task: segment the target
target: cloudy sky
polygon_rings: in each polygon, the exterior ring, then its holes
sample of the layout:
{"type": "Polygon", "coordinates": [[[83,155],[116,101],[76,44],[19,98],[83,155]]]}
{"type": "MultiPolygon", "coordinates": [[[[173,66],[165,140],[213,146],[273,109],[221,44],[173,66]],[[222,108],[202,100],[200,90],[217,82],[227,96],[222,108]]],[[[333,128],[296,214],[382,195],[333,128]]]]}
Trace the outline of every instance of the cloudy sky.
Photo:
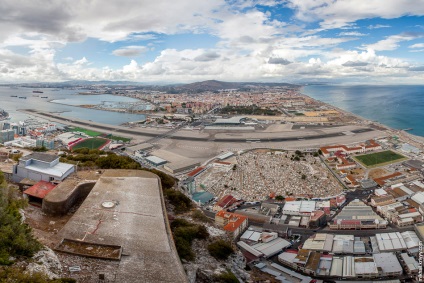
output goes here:
{"type": "Polygon", "coordinates": [[[319,82],[380,84],[389,83],[422,84],[424,80],[424,0],[205,0],[6,0],[0,0],[0,82],[19,82],[85,80],[126,80],[150,83],[190,82],[211,79],[230,81],[319,82]]]}

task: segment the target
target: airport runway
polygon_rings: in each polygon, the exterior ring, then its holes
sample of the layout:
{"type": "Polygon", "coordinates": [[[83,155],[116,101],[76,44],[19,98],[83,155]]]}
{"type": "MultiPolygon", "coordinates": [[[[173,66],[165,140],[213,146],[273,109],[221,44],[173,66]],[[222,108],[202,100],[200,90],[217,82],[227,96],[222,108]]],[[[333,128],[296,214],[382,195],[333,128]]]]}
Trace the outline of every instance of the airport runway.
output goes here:
{"type": "MultiPolygon", "coordinates": [[[[115,135],[120,133],[140,137],[159,137],[162,135],[166,136],[166,139],[193,141],[235,143],[241,143],[248,142],[252,143],[259,142],[263,143],[266,142],[276,142],[295,141],[310,140],[330,138],[341,136],[345,136],[344,132],[339,132],[323,134],[309,135],[299,132],[299,136],[283,137],[274,137],[270,138],[265,136],[257,139],[235,138],[223,138],[213,139],[215,138],[174,136],[175,135],[167,136],[167,132],[159,133],[154,133],[123,128],[124,127],[106,125],[67,117],[63,117],[59,115],[43,112],[32,109],[26,109],[21,111],[46,118],[54,119],[63,124],[73,126],[78,126],[94,128],[101,131],[113,132],[115,135]]],[[[362,129],[352,130],[351,132],[356,134],[374,131],[372,128],[364,128],[362,129]]]]}

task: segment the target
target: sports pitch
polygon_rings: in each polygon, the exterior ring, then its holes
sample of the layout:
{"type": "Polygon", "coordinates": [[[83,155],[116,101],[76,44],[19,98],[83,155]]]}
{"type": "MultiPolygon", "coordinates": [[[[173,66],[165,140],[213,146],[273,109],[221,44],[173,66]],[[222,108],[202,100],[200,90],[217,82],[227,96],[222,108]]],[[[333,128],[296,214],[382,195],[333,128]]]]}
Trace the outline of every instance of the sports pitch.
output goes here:
{"type": "Polygon", "coordinates": [[[408,158],[402,155],[397,153],[390,150],[385,151],[362,155],[352,157],[362,164],[367,167],[376,167],[385,165],[397,162],[404,160],[407,160],[408,158]]]}
{"type": "Polygon", "coordinates": [[[72,150],[80,148],[98,149],[100,148],[108,142],[109,140],[101,138],[88,138],[72,146],[72,150]]]}

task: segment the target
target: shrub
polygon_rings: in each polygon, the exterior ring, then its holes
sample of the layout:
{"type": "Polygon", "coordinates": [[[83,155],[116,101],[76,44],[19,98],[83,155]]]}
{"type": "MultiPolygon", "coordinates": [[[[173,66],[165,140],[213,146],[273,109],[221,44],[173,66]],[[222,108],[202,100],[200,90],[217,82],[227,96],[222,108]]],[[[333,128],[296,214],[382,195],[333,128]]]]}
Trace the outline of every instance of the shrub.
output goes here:
{"type": "Polygon", "coordinates": [[[194,210],[192,213],[192,215],[193,219],[206,223],[212,222],[211,221],[211,219],[206,216],[201,210],[194,210]]]}
{"type": "Polygon", "coordinates": [[[234,251],[231,245],[227,242],[223,240],[218,240],[208,245],[208,250],[210,254],[210,255],[219,260],[226,260],[230,255],[234,253],[234,251]]]}
{"type": "Polygon", "coordinates": [[[191,199],[187,197],[187,196],[180,192],[172,189],[165,189],[164,194],[167,199],[174,207],[177,214],[182,213],[189,211],[192,207],[193,205],[191,199]]]}
{"type": "Polygon", "coordinates": [[[194,260],[195,256],[191,248],[192,241],[195,239],[205,239],[209,237],[209,234],[205,226],[201,225],[194,224],[187,221],[188,220],[178,218],[173,221],[170,226],[173,232],[176,247],[178,254],[180,258],[189,261],[194,260]]]}
{"type": "Polygon", "coordinates": [[[227,272],[222,273],[218,275],[214,276],[214,282],[225,283],[239,283],[239,281],[236,277],[231,271],[227,270],[227,272]]]}
{"type": "Polygon", "coordinates": [[[14,263],[9,260],[11,256],[15,257],[19,256],[30,257],[34,254],[41,248],[41,244],[33,237],[31,229],[27,224],[21,224],[21,216],[19,212],[19,208],[23,207],[24,203],[20,200],[13,199],[13,192],[9,191],[2,172],[0,172],[0,249],[0,265],[8,265],[14,263]]]}

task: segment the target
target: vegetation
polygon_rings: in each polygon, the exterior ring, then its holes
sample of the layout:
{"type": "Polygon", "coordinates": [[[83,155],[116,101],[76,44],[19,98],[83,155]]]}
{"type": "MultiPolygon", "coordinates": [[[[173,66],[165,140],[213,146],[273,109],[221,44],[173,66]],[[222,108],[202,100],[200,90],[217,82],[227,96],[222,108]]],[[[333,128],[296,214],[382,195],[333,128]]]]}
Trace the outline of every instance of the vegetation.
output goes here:
{"type": "Polygon", "coordinates": [[[179,191],[172,189],[165,189],[164,191],[164,195],[169,202],[174,206],[174,209],[175,213],[179,214],[181,213],[188,212],[193,206],[192,200],[179,191]]]}
{"type": "Polygon", "coordinates": [[[205,226],[191,223],[183,219],[175,219],[171,224],[171,228],[173,232],[176,247],[180,258],[189,261],[195,260],[195,255],[192,250],[191,245],[194,239],[206,239],[210,236],[205,226]]]}
{"type": "Polygon", "coordinates": [[[239,283],[239,281],[233,273],[229,270],[228,270],[225,272],[214,276],[214,282],[223,283],[239,283]]]}
{"type": "Polygon", "coordinates": [[[9,156],[10,158],[17,162],[18,162],[21,157],[22,157],[23,153],[21,152],[22,153],[10,154],[9,156]]]}
{"type": "Polygon", "coordinates": [[[14,191],[8,187],[2,172],[0,170],[0,265],[9,265],[13,263],[10,257],[31,257],[41,248],[41,244],[38,243],[31,233],[31,228],[26,224],[21,223],[21,215],[18,210],[26,204],[23,200],[14,199],[14,191]]]}
{"type": "Polygon", "coordinates": [[[193,219],[206,223],[207,223],[211,222],[211,218],[210,220],[201,210],[197,210],[197,209],[193,211],[192,214],[193,219]]]}
{"type": "Polygon", "coordinates": [[[277,195],[275,198],[275,200],[279,201],[283,201],[285,199],[284,196],[280,195],[277,195]]]}
{"type": "Polygon", "coordinates": [[[72,164],[77,164],[81,168],[89,168],[112,169],[141,169],[141,165],[137,162],[126,156],[120,156],[113,153],[109,153],[105,154],[105,152],[97,149],[80,148],[73,151],[74,154],[68,154],[61,157],[59,161],[72,164]]]}
{"type": "Polygon", "coordinates": [[[227,242],[223,240],[218,240],[208,245],[208,250],[211,256],[212,256],[218,260],[226,260],[230,255],[234,253],[234,251],[230,243],[227,242]]]}
{"type": "Polygon", "coordinates": [[[394,152],[390,150],[379,152],[374,153],[357,156],[353,157],[357,160],[363,164],[368,167],[374,166],[378,166],[387,164],[399,161],[405,159],[406,159],[406,157],[400,154],[394,152]]]}
{"type": "Polygon", "coordinates": [[[0,282],[5,283],[13,282],[20,283],[76,283],[77,281],[71,278],[65,278],[49,280],[44,274],[40,273],[35,273],[31,274],[25,273],[22,268],[14,267],[0,267],[0,282]]]}
{"type": "Polygon", "coordinates": [[[222,114],[230,114],[249,115],[260,115],[275,116],[280,114],[282,113],[277,110],[265,109],[257,107],[256,105],[251,105],[253,106],[227,106],[221,109],[220,112],[222,114]]]}
{"type": "Polygon", "coordinates": [[[176,181],[175,180],[173,177],[159,170],[155,169],[151,169],[143,168],[142,170],[148,171],[158,175],[161,180],[161,185],[163,190],[170,189],[174,186],[176,181]]]}
{"type": "Polygon", "coordinates": [[[29,148],[31,151],[36,152],[45,152],[49,150],[44,146],[41,147],[33,147],[29,148]]]}
{"type": "Polygon", "coordinates": [[[78,164],[79,167],[84,168],[115,169],[139,169],[151,172],[159,176],[161,180],[161,185],[164,190],[172,188],[175,184],[175,179],[163,172],[155,169],[142,168],[140,164],[129,157],[125,156],[121,156],[111,152],[106,152],[96,149],[81,148],[73,150],[72,154],[63,155],[59,161],[72,164],[78,164]]]}

